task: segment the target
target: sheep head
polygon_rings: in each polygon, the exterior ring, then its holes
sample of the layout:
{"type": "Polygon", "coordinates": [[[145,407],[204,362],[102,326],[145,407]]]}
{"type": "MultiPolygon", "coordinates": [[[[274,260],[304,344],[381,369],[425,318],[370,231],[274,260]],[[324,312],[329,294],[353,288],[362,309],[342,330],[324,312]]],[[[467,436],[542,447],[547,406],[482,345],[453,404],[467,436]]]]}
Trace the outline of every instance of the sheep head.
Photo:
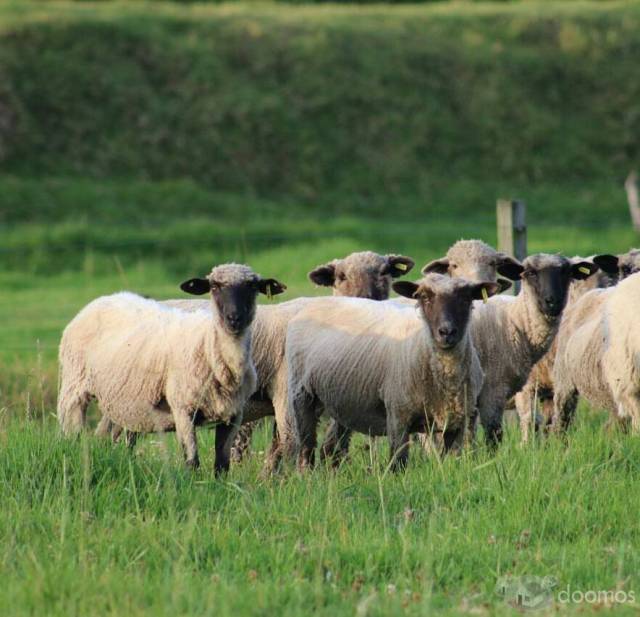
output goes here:
{"type": "Polygon", "coordinates": [[[425,265],[421,271],[425,275],[432,272],[476,282],[488,281],[493,282],[498,282],[501,287],[500,291],[504,291],[511,287],[511,283],[505,279],[498,278],[498,274],[512,280],[518,280],[521,270],[521,266],[518,261],[503,253],[497,251],[487,244],[480,240],[458,240],[447,252],[446,256],[435,260],[425,265]]]}
{"type": "Polygon", "coordinates": [[[463,338],[468,326],[473,301],[487,298],[500,292],[500,285],[495,282],[473,282],[462,279],[431,273],[416,282],[400,281],[393,284],[393,289],[400,295],[417,300],[417,306],[426,324],[437,347],[441,350],[449,350],[455,348],[463,338]]]}
{"type": "Polygon", "coordinates": [[[210,274],[205,278],[195,278],[182,283],[181,290],[196,295],[201,295],[211,292],[212,301],[218,315],[221,325],[228,333],[238,336],[244,333],[251,323],[255,315],[256,297],[259,292],[270,297],[286,291],[286,286],[275,279],[264,279],[247,266],[236,264],[224,264],[213,268],[210,274]]]}
{"type": "Polygon", "coordinates": [[[400,255],[381,255],[370,251],[353,253],[342,259],[335,259],[312,270],[308,275],[310,280],[317,285],[332,287],[334,296],[343,296],[364,298],[376,300],[386,300],[389,296],[392,279],[405,275],[413,268],[414,262],[411,258],[400,255]]]}

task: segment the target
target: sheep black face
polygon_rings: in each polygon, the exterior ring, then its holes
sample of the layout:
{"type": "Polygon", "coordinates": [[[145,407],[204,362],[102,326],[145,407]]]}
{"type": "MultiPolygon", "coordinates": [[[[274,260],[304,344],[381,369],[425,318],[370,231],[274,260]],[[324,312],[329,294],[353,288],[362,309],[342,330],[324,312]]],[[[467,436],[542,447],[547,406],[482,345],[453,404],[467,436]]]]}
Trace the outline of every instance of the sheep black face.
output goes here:
{"type": "Polygon", "coordinates": [[[533,294],[540,312],[548,317],[555,318],[560,316],[566,304],[571,279],[581,280],[586,279],[598,270],[598,265],[588,261],[573,262],[565,257],[557,255],[537,254],[529,257],[523,261],[524,270],[521,276],[524,282],[524,289],[529,293],[533,294]]]}
{"type": "Polygon", "coordinates": [[[381,255],[368,251],[366,252],[354,253],[343,259],[337,259],[316,268],[309,273],[309,279],[316,284],[333,288],[333,294],[337,296],[356,297],[377,300],[385,300],[389,298],[391,280],[408,273],[414,267],[414,261],[408,257],[397,255],[381,255]]]}
{"type": "Polygon", "coordinates": [[[201,295],[210,292],[222,326],[229,333],[236,336],[242,335],[252,322],[255,315],[256,298],[258,293],[262,293],[268,296],[276,295],[285,291],[286,286],[274,279],[263,279],[246,266],[230,264],[215,267],[207,278],[188,280],[180,286],[183,291],[196,295],[201,295]]]}
{"type": "Polygon", "coordinates": [[[471,312],[473,301],[492,296],[500,292],[500,284],[492,282],[472,283],[463,279],[453,278],[437,274],[430,274],[416,283],[405,281],[394,283],[393,288],[399,295],[416,299],[420,312],[430,331],[433,339],[438,348],[442,350],[450,350],[456,347],[463,338],[467,328],[471,312]]]}

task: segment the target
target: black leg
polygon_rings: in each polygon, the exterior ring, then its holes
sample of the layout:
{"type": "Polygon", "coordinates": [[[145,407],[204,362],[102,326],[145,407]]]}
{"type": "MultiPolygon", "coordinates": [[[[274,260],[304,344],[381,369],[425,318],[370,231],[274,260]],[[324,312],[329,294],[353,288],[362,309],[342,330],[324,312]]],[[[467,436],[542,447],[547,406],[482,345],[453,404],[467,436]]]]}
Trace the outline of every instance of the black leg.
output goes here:
{"type": "Polygon", "coordinates": [[[232,423],[230,424],[217,424],[216,429],[215,456],[214,471],[216,476],[228,471],[230,464],[231,447],[239,428],[237,424],[232,423]]]}

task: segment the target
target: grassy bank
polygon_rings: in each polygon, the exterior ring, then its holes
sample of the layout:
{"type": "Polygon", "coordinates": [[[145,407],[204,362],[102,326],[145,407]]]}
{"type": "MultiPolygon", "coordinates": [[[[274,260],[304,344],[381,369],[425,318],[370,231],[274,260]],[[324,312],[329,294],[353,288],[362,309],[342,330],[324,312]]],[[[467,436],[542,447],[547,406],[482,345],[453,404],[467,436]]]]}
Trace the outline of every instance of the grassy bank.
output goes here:
{"type": "Polygon", "coordinates": [[[558,183],[621,179],[637,161],[640,126],[640,88],[636,76],[640,6],[636,3],[535,3],[391,7],[285,7],[273,5],[194,5],[127,3],[46,3],[6,2],[0,8],[0,141],[4,168],[16,173],[150,179],[190,178],[213,189],[341,204],[427,196],[448,184],[471,179],[513,184],[558,183]]]}

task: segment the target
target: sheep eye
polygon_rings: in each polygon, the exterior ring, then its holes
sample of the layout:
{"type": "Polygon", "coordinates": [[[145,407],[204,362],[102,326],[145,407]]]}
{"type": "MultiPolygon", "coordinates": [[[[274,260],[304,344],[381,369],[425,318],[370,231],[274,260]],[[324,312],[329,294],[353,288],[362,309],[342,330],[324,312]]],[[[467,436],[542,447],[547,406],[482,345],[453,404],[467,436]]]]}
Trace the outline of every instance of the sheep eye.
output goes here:
{"type": "Polygon", "coordinates": [[[211,283],[210,286],[210,290],[213,291],[218,291],[220,288],[219,284],[215,283],[211,283]]]}
{"type": "Polygon", "coordinates": [[[452,269],[454,269],[454,270],[458,268],[458,265],[456,264],[451,264],[452,269]]]}
{"type": "Polygon", "coordinates": [[[623,266],[622,269],[622,273],[626,276],[628,276],[631,272],[631,268],[628,266],[623,266]]]}
{"type": "Polygon", "coordinates": [[[534,270],[528,270],[524,272],[524,275],[529,278],[536,278],[537,276],[537,272],[534,270]]]}
{"type": "Polygon", "coordinates": [[[343,281],[346,280],[346,275],[343,273],[341,272],[337,274],[337,278],[339,281],[343,281]]]}

